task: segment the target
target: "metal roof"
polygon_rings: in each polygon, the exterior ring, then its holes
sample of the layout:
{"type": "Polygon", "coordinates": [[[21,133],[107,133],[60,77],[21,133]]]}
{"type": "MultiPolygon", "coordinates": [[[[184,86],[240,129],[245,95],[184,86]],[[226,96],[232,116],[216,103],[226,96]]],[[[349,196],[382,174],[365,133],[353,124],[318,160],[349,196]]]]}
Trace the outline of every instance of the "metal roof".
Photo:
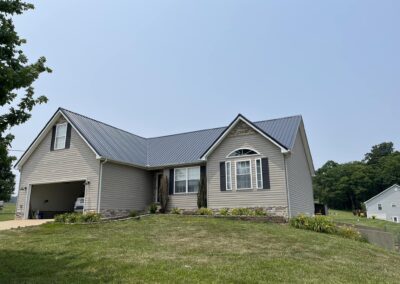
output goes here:
{"type": "MultiPolygon", "coordinates": [[[[73,112],[65,109],[59,109],[74,125],[80,133],[96,151],[102,157],[123,163],[132,164],[145,167],[161,167],[171,165],[188,164],[200,162],[201,155],[217,140],[227,127],[223,127],[203,130],[152,138],[144,138],[101,122],[73,112]]],[[[301,116],[293,116],[278,119],[254,122],[255,125],[288,149],[292,149],[302,118],[301,116]]]]}

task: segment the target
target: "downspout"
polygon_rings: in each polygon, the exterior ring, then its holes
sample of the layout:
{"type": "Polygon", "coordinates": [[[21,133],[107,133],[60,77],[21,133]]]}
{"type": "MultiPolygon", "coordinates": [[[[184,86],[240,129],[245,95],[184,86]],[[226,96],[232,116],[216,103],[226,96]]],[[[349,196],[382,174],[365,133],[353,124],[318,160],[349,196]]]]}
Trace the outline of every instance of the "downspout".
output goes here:
{"type": "Polygon", "coordinates": [[[103,165],[107,163],[108,159],[106,158],[105,160],[100,162],[100,170],[99,177],[98,194],[97,209],[97,213],[100,213],[100,204],[101,200],[102,184],[103,169],[103,165]]]}
{"type": "Polygon", "coordinates": [[[285,176],[286,187],[287,195],[288,210],[288,214],[289,220],[291,217],[291,213],[290,196],[290,192],[288,180],[287,160],[287,154],[284,154],[284,158],[285,176]]]}

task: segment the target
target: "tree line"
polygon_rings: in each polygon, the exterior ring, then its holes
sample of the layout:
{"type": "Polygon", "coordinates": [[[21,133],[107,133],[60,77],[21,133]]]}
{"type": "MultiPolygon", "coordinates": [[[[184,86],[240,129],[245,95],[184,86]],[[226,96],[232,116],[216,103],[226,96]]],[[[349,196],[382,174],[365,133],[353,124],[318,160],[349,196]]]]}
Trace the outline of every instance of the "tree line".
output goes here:
{"type": "Polygon", "coordinates": [[[387,142],[373,146],[370,152],[365,154],[364,160],[356,161],[341,164],[334,161],[329,161],[316,171],[316,175],[313,180],[314,194],[315,198],[320,202],[326,204],[331,208],[336,209],[351,210],[362,209],[364,202],[394,184],[400,184],[400,151],[395,151],[393,142],[387,142]]]}

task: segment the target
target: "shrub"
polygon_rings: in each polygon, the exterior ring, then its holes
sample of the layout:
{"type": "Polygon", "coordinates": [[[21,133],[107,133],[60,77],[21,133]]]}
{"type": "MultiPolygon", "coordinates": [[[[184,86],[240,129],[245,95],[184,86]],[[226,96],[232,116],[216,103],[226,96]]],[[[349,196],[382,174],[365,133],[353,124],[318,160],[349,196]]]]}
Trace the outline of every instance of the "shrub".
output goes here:
{"type": "Polygon", "coordinates": [[[172,208],[171,213],[171,214],[175,214],[178,215],[182,214],[182,210],[178,208],[174,207],[176,208],[172,208]]]}
{"type": "Polygon", "coordinates": [[[219,214],[222,216],[228,216],[229,214],[229,209],[227,208],[223,208],[219,210],[219,214]]]}
{"type": "Polygon", "coordinates": [[[343,237],[354,240],[362,241],[364,240],[359,231],[358,231],[354,228],[350,226],[339,226],[341,227],[337,227],[336,234],[343,237]]]}
{"type": "Polygon", "coordinates": [[[255,215],[255,211],[249,208],[233,208],[231,212],[231,215],[236,216],[253,216],[255,215]]]}
{"type": "Polygon", "coordinates": [[[129,217],[136,217],[138,214],[139,213],[135,210],[131,210],[129,214],[129,217]]]}
{"type": "Polygon", "coordinates": [[[267,213],[263,208],[259,207],[257,207],[256,209],[255,207],[254,214],[256,216],[266,216],[267,214],[267,213]]]}
{"type": "Polygon", "coordinates": [[[334,233],[336,227],[332,220],[330,218],[323,216],[319,216],[311,217],[303,215],[300,215],[290,220],[290,224],[294,227],[302,229],[311,230],[316,232],[329,233],[334,233]]]}
{"type": "Polygon", "coordinates": [[[168,177],[162,174],[160,188],[159,187],[160,200],[160,213],[166,213],[167,207],[168,207],[169,197],[169,188],[168,177]]]}
{"type": "Polygon", "coordinates": [[[156,213],[158,208],[157,204],[153,203],[149,206],[149,210],[150,214],[154,214],[156,213]]]}
{"type": "Polygon", "coordinates": [[[91,212],[83,214],[81,213],[68,213],[57,215],[54,217],[56,223],[92,223],[99,222],[101,218],[101,215],[97,213],[91,212]]]}
{"type": "Polygon", "coordinates": [[[374,216],[373,214],[372,219],[375,220],[376,218],[375,214],[374,216]]]}
{"type": "Polygon", "coordinates": [[[213,215],[213,211],[211,209],[207,208],[201,208],[197,210],[196,213],[198,215],[213,215]]]}

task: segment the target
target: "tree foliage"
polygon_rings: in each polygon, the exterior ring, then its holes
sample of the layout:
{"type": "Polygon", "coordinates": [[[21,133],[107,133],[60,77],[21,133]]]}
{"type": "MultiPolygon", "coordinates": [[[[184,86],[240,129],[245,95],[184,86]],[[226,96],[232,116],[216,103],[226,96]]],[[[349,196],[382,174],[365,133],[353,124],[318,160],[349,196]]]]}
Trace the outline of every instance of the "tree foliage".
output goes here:
{"type": "Polygon", "coordinates": [[[199,209],[202,208],[206,208],[207,206],[207,180],[205,175],[202,175],[200,181],[199,190],[197,194],[197,204],[199,209]]]}
{"type": "Polygon", "coordinates": [[[161,213],[165,213],[166,212],[169,200],[169,193],[168,178],[165,174],[161,177],[159,193],[160,195],[160,207],[161,205],[160,211],[161,213]]]}
{"type": "Polygon", "coordinates": [[[359,161],[340,164],[333,161],[329,161],[318,170],[314,179],[314,189],[315,197],[321,202],[328,204],[331,208],[342,209],[361,209],[362,203],[395,183],[400,183],[400,152],[394,152],[393,143],[389,142],[373,146],[370,152],[366,154],[364,161],[359,161]]]}
{"type": "Polygon", "coordinates": [[[12,16],[19,15],[28,10],[34,9],[33,4],[22,2],[19,0],[0,0],[0,104],[1,108],[0,123],[0,199],[8,200],[15,186],[15,177],[11,170],[12,162],[16,159],[8,154],[8,150],[14,137],[9,131],[13,127],[21,124],[25,122],[31,117],[31,113],[35,105],[48,102],[45,96],[35,97],[33,84],[42,72],[52,72],[45,64],[47,59],[40,57],[35,63],[29,63],[28,59],[20,48],[27,40],[20,38],[16,31],[12,20],[12,16]]]}

